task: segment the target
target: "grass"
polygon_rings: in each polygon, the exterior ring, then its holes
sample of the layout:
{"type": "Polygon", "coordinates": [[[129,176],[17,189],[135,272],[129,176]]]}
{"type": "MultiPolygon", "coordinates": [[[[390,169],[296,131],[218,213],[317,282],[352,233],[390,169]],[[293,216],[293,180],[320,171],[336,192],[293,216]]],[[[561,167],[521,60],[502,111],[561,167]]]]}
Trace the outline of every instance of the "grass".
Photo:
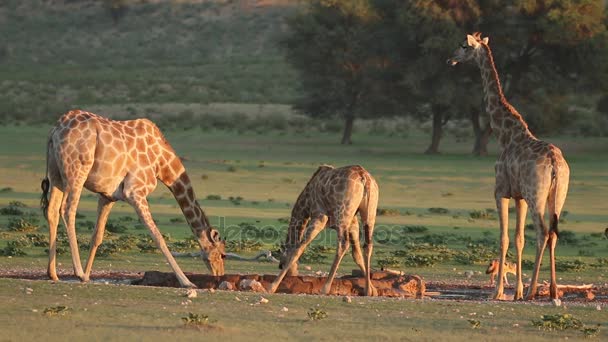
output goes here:
{"type": "MultiPolygon", "coordinates": [[[[427,281],[444,281],[483,285],[489,282],[485,274],[466,277],[465,271],[484,271],[484,261],[464,265],[454,259],[437,258],[442,252],[434,247],[421,248],[423,241],[444,241],[448,250],[468,252],[467,241],[484,239],[489,250],[498,246],[498,222],[493,216],[472,218],[470,212],[491,212],[496,146],[490,145],[492,156],[481,158],[469,157],[470,141],[456,141],[450,136],[445,137],[443,155],[429,156],[420,154],[427,142],[424,134],[413,131],[408,136],[370,135],[357,130],[352,146],[337,146],[338,133],[320,133],[312,137],[302,134],[284,135],[278,132],[265,134],[173,129],[166,131],[166,136],[180,155],[187,157],[185,163],[200,202],[212,222],[228,240],[243,241],[253,248],[274,249],[284,237],[291,206],[308,179],[320,163],[361,164],[374,175],[380,186],[380,208],[391,208],[377,219],[374,264],[398,265],[407,273],[419,274],[427,281]],[[415,241],[416,250],[407,250],[406,241],[415,241]],[[234,166],[238,172],[229,172],[228,166],[234,166]],[[277,232],[267,239],[269,229],[277,232]],[[257,167],[263,159],[265,168],[257,167]]],[[[132,288],[114,285],[34,282],[1,279],[0,295],[12,320],[1,323],[9,339],[33,339],[47,331],[69,331],[70,337],[79,338],[92,331],[98,336],[121,336],[127,339],[138,334],[150,334],[155,340],[178,334],[185,339],[192,339],[202,333],[215,338],[246,338],[252,329],[273,340],[298,333],[301,338],[339,338],[340,334],[356,332],[358,337],[396,339],[405,335],[432,340],[449,329],[451,340],[491,335],[501,340],[500,331],[517,331],[504,339],[549,339],[557,336],[582,337],[581,331],[550,332],[538,330],[530,323],[545,314],[563,313],[542,304],[468,303],[356,298],[351,304],[343,303],[340,298],[305,296],[269,296],[270,305],[251,305],[255,299],[247,294],[224,293],[206,294],[189,302],[175,289],[132,288]],[[210,316],[214,321],[209,330],[185,329],[181,319],[189,314],[210,316]],[[43,309],[66,306],[70,312],[62,316],[44,316],[43,309]],[[326,319],[311,321],[306,314],[311,307],[328,314],[326,319]],[[32,295],[13,293],[26,287],[34,288],[32,295]],[[480,321],[476,329],[472,329],[468,319],[480,321]],[[270,325],[281,329],[264,329],[270,325]]],[[[569,212],[559,229],[568,232],[568,244],[558,246],[557,255],[565,270],[558,273],[559,281],[567,284],[604,283],[608,274],[607,264],[596,260],[606,254],[606,241],[600,237],[608,220],[602,200],[608,184],[604,175],[608,157],[597,152],[606,149],[608,139],[555,137],[551,139],[561,146],[573,170],[569,196],[565,208],[569,212]]],[[[26,256],[0,257],[0,267],[7,270],[22,269],[41,271],[46,269],[45,245],[9,246],[9,241],[17,241],[29,234],[31,242],[46,234],[46,224],[37,208],[40,194],[39,185],[45,170],[45,141],[49,126],[0,126],[0,187],[13,190],[0,193],[0,208],[15,207],[16,202],[23,216],[34,215],[40,220],[40,228],[30,232],[10,231],[7,227],[15,211],[11,210],[0,216],[0,249],[20,248],[26,256]]],[[[116,249],[121,237],[144,234],[131,207],[119,201],[109,217],[119,229],[107,238],[109,253],[96,259],[93,271],[171,271],[160,253],[141,253],[138,248],[116,249]]],[[[196,251],[185,239],[192,235],[185,222],[175,219],[183,216],[171,194],[161,185],[150,197],[153,215],[163,233],[168,234],[181,250],[196,251]]],[[[335,231],[327,230],[314,242],[318,247],[309,263],[310,273],[329,270],[335,244],[335,231]]],[[[96,212],[96,197],[84,191],[79,208],[78,233],[84,245],[88,242],[96,212]]],[[[227,273],[277,273],[277,264],[229,261],[225,264],[227,273]]],[[[567,311],[591,328],[602,322],[594,305],[568,305],[567,311]]],[[[177,261],[185,272],[208,272],[197,258],[181,258],[177,261]]],[[[528,231],[524,259],[533,260],[533,231],[528,231]]],[[[70,253],[58,256],[59,270],[71,272],[70,253]]],[[[357,268],[351,258],[346,256],[338,272],[344,275],[357,268]]],[[[543,266],[540,281],[548,279],[548,270],[543,266]]],[[[247,256],[255,255],[255,250],[238,252],[247,256]]],[[[604,328],[597,335],[605,336],[604,328]]]]}
{"type": "MultiPolygon", "coordinates": [[[[200,292],[196,298],[187,299],[183,289],[136,287],[115,285],[63,283],[54,284],[44,281],[0,279],[0,299],[3,303],[3,314],[11,320],[2,320],[3,336],[6,340],[63,339],[79,339],[93,336],[97,339],[124,340],[147,338],[154,340],[172,339],[189,340],[204,338],[208,339],[249,340],[254,332],[256,337],[266,340],[292,339],[303,340],[319,339],[336,340],[348,335],[350,340],[399,340],[406,337],[422,341],[431,341],[439,338],[450,341],[469,340],[486,340],[489,335],[496,341],[553,340],[557,338],[583,338],[583,333],[575,330],[557,331],[542,331],[531,323],[546,315],[571,314],[588,326],[605,323],[603,312],[596,310],[595,305],[576,305],[565,308],[517,303],[466,303],[357,297],[348,303],[337,297],[278,295],[268,295],[269,303],[256,305],[259,296],[246,293],[222,292],[200,292]],[[190,329],[184,323],[184,317],[196,323],[207,317],[213,319],[213,329],[190,329]],[[68,313],[61,315],[45,315],[45,309],[68,313]],[[471,329],[470,319],[479,321],[479,327],[471,329]]],[[[600,340],[607,335],[602,330],[598,336],[600,340]]]]}

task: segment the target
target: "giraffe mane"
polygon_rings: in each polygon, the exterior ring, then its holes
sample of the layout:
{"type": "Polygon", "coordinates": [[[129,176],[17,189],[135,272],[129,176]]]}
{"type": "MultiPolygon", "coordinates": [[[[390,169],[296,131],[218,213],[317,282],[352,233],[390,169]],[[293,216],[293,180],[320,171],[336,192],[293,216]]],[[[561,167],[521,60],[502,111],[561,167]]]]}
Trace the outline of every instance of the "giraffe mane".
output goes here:
{"type": "Polygon", "coordinates": [[[480,38],[481,32],[476,32],[473,37],[477,38],[482,47],[485,49],[488,56],[492,72],[492,76],[495,80],[498,86],[498,94],[500,102],[523,126],[526,129],[528,129],[528,125],[519,112],[509,103],[504,94],[494,60],[492,52],[488,44],[485,44],[480,38]],[[480,36],[475,36],[477,34],[480,36]]]}

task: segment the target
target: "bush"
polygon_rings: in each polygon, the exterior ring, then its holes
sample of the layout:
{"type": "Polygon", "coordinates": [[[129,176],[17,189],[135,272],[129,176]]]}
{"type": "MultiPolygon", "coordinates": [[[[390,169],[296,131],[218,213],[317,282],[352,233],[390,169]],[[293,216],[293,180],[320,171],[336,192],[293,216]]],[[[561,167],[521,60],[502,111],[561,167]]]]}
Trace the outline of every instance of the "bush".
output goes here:
{"type": "Polygon", "coordinates": [[[397,258],[393,256],[387,256],[389,257],[385,257],[377,259],[377,265],[382,269],[393,267],[397,268],[402,266],[401,265],[401,261],[397,258]]]}
{"type": "Polygon", "coordinates": [[[33,231],[38,229],[38,218],[31,216],[27,217],[15,218],[9,218],[9,221],[7,227],[10,231],[17,231],[22,232],[33,231]]]}
{"type": "Polygon", "coordinates": [[[0,255],[3,256],[23,256],[28,255],[17,245],[19,244],[14,241],[9,241],[6,247],[0,250],[0,255]]]}
{"type": "Polygon", "coordinates": [[[580,260],[576,259],[578,260],[568,261],[556,261],[556,270],[560,272],[580,272],[586,269],[588,265],[584,262],[580,260]]]}
{"type": "Polygon", "coordinates": [[[117,233],[115,234],[121,233],[125,233],[128,229],[125,225],[119,222],[113,221],[108,221],[106,225],[106,230],[112,233],[117,233]]]}

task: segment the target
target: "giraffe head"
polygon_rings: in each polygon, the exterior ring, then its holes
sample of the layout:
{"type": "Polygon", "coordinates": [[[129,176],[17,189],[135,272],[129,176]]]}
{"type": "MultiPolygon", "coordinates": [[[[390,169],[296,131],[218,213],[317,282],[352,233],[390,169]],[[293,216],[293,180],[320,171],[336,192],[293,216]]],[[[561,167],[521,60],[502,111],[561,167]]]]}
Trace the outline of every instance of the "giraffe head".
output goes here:
{"type": "Polygon", "coordinates": [[[216,229],[212,228],[202,232],[201,237],[199,237],[199,243],[202,248],[203,254],[203,259],[207,267],[214,276],[220,276],[224,275],[224,260],[226,256],[225,247],[225,241],[220,238],[220,234],[216,229]]]}
{"type": "Polygon", "coordinates": [[[482,44],[487,45],[489,40],[488,37],[481,38],[481,33],[477,32],[472,35],[467,35],[467,39],[456,49],[452,57],[447,60],[447,63],[453,66],[459,63],[467,62],[474,59],[484,49],[480,49],[482,44]]]}

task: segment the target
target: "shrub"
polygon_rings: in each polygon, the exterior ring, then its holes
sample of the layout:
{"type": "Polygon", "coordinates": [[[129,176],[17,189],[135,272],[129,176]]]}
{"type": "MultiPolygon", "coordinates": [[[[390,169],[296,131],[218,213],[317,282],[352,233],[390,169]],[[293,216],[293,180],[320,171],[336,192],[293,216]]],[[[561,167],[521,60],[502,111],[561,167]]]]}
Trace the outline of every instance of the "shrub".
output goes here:
{"type": "Polygon", "coordinates": [[[5,256],[23,256],[27,255],[18,245],[18,243],[14,241],[9,241],[6,247],[2,249],[0,249],[0,255],[5,256]]]}
{"type": "Polygon", "coordinates": [[[250,251],[255,251],[260,250],[263,246],[261,242],[250,239],[244,239],[242,240],[230,240],[226,241],[226,250],[235,252],[250,251]]]}
{"type": "Polygon", "coordinates": [[[400,214],[399,210],[395,209],[385,208],[378,208],[377,211],[377,215],[380,216],[399,216],[400,214]]]}
{"type": "Polygon", "coordinates": [[[32,216],[16,218],[9,218],[9,221],[7,227],[9,230],[22,232],[33,231],[38,229],[38,219],[32,216]]]}
{"type": "Polygon", "coordinates": [[[48,247],[49,243],[47,237],[41,234],[31,233],[30,234],[26,234],[25,238],[29,240],[32,245],[36,247],[48,247]]]}
{"type": "Polygon", "coordinates": [[[377,259],[377,264],[381,269],[393,267],[397,268],[401,266],[401,261],[397,258],[393,256],[387,256],[389,257],[385,257],[377,259]]]}
{"type": "Polygon", "coordinates": [[[320,245],[316,245],[314,246],[309,246],[300,257],[299,261],[303,263],[323,263],[327,256],[323,255],[323,247],[319,246],[320,245]]]}
{"type": "Polygon", "coordinates": [[[209,316],[204,314],[196,314],[189,312],[187,317],[182,317],[181,320],[187,325],[197,325],[195,326],[207,325],[209,322],[209,316]]]}
{"type": "Polygon", "coordinates": [[[532,325],[537,327],[540,329],[552,331],[557,330],[575,329],[578,330],[584,327],[580,320],[575,318],[569,314],[555,314],[553,315],[542,315],[540,320],[532,320],[532,325]]]}
{"type": "Polygon", "coordinates": [[[428,209],[429,212],[435,214],[448,214],[449,212],[449,210],[445,208],[433,207],[428,209]]]}
{"type": "Polygon", "coordinates": [[[206,197],[207,200],[212,200],[216,201],[216,200],[218,201],[222,199],[223,198],[219,195],[217,195],[211,194],[206,197]]]}
{"type": "Polygon", "coordinates": [[[310,308],[308,312],[307,313],[308,318],[311,320],[315,321],[324,319],[328,317],[327,313],[325,311],[318,309],[314,308],[310,308]]]}
{"type": "Polygon", "coordinates": [[[106,225],[106,230],[112,233],[125,233],[128,229],[125,225],[119,222],[113,221],[109,221],[106,225]]]}
{"type": "Polygon", "coordinates": [[[577,259],[578,260],[568,261],[569,260],[563,261],[556,261],[555,266],[556,266],[556,270],[560,272],[580,272],[586,269],[588,265],[582,261],[577,259]]]}
{"type": "Polygon", "coordinates": [[[428,228],[424,226],[418,225],[406,225],[401,228],[402,232],[407,233],[423,233],[428,231],[428,228]]]}

